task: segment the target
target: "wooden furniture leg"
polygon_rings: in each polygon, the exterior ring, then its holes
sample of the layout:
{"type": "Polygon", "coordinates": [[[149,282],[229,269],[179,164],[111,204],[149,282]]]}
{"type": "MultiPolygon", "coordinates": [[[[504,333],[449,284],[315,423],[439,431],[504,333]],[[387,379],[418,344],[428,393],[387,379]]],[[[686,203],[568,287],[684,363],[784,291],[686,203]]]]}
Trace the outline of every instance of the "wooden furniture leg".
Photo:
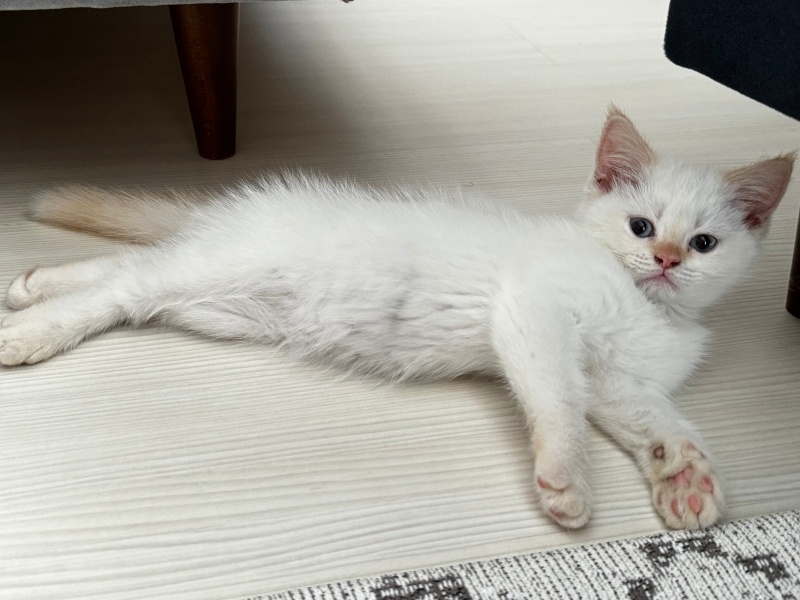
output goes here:
{"type": "Polygon", "coordinates": [[[798,221],[797,231],[794,248],[792,264],[790,274],[788,294],[786,307],[789,313],[800,319],[800,221],[798,221]]]}
{"type": "Polygon", "coordinates": [[[172,24],[199,152],[202,157],[209,159],[223,159],[232,156],[235,151],[236,121],[236,67],[238,40],[239,6],[235,4],[187,4],[170,6],[172,24]]]}

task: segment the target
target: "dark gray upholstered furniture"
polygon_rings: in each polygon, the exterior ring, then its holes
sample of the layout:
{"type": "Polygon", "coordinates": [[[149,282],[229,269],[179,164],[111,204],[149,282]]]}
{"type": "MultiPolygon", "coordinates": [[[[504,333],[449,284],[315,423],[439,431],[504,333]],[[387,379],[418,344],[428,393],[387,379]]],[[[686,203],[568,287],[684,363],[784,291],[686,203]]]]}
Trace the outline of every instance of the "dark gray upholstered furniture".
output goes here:
{"type": "Polygon", "coordinates": [[[236,70],[239,4],[202,0],[0,0],[0,10],[21,10],[87,7],[96,8],[148,5],[169,5],[174,33],[199,152],[205,159],[222,159],[230,157],[235,151],[236,117],[236,70]]]}
{"type": "MultiPolygon", "coordinates": [[[[800,121],[800,0],[741,1],[737,0],[671,0],[665,38],[665,51],[667,58],[679,65],[696,71],[724,85],[800,121]]],[[[800,222],[796,236],[787,300],[787,311],[800,319],[800,222]]]]}

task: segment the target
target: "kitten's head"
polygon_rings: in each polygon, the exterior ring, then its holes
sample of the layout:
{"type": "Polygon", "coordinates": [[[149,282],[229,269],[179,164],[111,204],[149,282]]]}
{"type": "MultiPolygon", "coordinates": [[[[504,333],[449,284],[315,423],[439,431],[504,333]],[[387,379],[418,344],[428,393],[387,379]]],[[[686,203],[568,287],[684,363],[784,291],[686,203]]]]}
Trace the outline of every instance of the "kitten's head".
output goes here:
{"type": "Polygon", "coordinates": [[[587,198],[581,207],[581,218],[592,235],[611,250],[630,271],[635,282],[650,298],[680,310],[696,311],[712,304],[746,272],[756,255],[760,241],[766,233],[771,215],[783,196],[791,176],[794,154],[780,156],[729,172],[703,167],[696,167],[658,158],[626,116],[612,106],[603,129],[597,152],[595,169],[589,182],[587,198]]]}

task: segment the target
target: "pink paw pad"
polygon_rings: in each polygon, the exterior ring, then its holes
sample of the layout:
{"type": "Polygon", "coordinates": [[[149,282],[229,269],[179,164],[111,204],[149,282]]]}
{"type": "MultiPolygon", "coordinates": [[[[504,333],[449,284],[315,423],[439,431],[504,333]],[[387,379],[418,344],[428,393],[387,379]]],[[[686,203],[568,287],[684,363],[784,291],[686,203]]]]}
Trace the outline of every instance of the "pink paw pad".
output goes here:
{"type": "Polygon", "coordinates": [[[713,482],[709,476],[702,476],[699,481],[699,486],[701,490],[708,492],[713,492],[714,488],[713,482]]]}
{"type": "Polygon", "coordinates": [[[694,473],[694,469],[690,466],[687,466],[686,468],[678,473],[669,480],[680,486],[689,487],[691,484],[692,477],[694,473]]]}
{"type": "Polygon", "coordinates": [[[691,511],[696,514],[698,514],[702,511],[703,507],[703,501],[699,497],[691,494],[688,498],[687,502],[691,511]]]}
{"type": "Polygon", "coordinates": [[[557,487],[545,480],[541,477],[537,477],[537,484],[543,489],[553,490],[558,491],[562,491],[567,488],[561,488],[557,487]]]}
{"type": "Polygon", "coordinates": [[[664,446],[660,445],[653,450],[653,456],[657,459],[663,459],[665,454],[664,446]]]}

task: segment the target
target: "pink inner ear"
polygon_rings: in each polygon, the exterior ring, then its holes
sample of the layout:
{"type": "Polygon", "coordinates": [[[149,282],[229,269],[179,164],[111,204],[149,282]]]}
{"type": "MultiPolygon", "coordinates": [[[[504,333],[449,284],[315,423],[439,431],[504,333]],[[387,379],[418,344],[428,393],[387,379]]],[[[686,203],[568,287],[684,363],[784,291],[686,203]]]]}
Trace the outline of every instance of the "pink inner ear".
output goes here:
{"type": "Polygon", "coordinates": [[[616,109],[612,109],[603,130],[597,152],[594,179],[596,185],[602,193],[607,193],[620,184],[636,185],[639,181],[644,170],[655,161],[655,155],[646,142],[638,132],[631,121],[616,109]]]}
{"type": "Polygon", "coordinates": [[[609,159],[613,152],[613,141],[609,140],[607,128],[598,146],[596,166],[594,180],[597,186],[603,193],[607,193],[612,189],[614,180],[619,178],[619,174],[614,171],[613,165],[609,159]]]}
{"type": "Polygon", "coordinates": [[[744,209],[745,215],[744,220],[749,229],[754,229],[760,227],[767,221],[779,204],[785,193],[791,177],[795,155],[791,154],[770,159],[727,173],[726,180],[734,189],[734,202],[744,209]]]}

